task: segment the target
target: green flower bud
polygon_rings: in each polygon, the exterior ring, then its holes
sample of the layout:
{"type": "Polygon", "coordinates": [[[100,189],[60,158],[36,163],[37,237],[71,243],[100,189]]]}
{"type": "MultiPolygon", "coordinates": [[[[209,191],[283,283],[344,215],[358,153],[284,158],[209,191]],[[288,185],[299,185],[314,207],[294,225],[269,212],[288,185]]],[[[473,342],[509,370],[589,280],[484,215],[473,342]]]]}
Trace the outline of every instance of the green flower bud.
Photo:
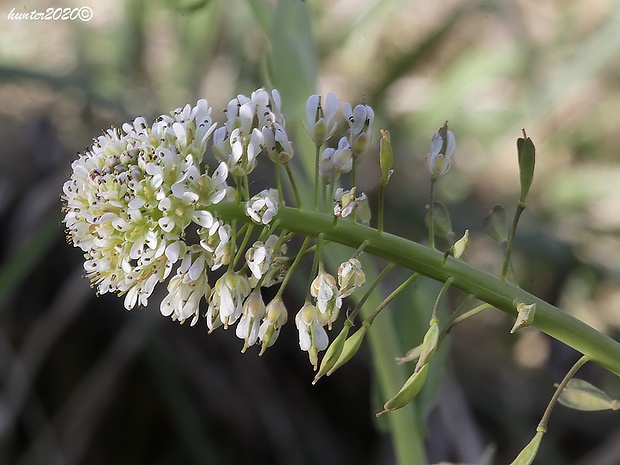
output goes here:
{"type": "Polygon", "coordinates": [[[524,447],[520,453],[510,465],[528,465],[532,464],[537,454],[538,449],[545,431],[538,430],[528,445],[524,447]]]}
{"type": "Polygon", "coordinates": [[[523,131],[523,138],[519,138],[517,141],[518,159],[520,174],[521,195],[520,198],[521,203],[525,203],[533,178],[535,165],[535,147],[530,138],[526,134],[524,129],[523,131]]]}
{"type": "Polygon", "coordinates": [[[427,375],[429,364],[426,364],[421,367],[419,371],[416,370],[407,380],[397,394],[384,404],[384,410],[375,415],[379,416],[391,411],[399,409],[405,406],[415,398],[415,397],[420,391],[424,385],[427,375]]]}
{"type": "Polygon", "coordinates": [[[500,205],[496,205],[486,218],[484,220],[484,227],[488,235],[496,242],[501,245],[506,243],[508,239],[508,226],[505,208],[500,205]]]}
{"type": "Polygon", "coordinates": [[[345,343],[340,355],[332,368],[327,372],[327,376],[329,376],[339,368],[350,360],[358,351],[369,327],[367,324],[363,324],[353,335],[346,339],[345,343]]]}
{"type": "Polygon", "coordinates": [[[352,324],[348,319],[344,323],[344,325],[341,331],[328,347],[325,354],[322,359],[321,364],[312,384],[316,384],[320,378],[329,372],[333,368],[340,357],[343,351],[348,334],[352,324]]]}
{"type": "Polygon", "coordinates": [[[611,398],[608,394],[584,380],[571,378],[562,392],[558,400],[564,406],[578,410],[587,411],[616,410],[620,410],[620,402],[611,398]]]}
{"type": "Polygon", "coordinates": [[[380,154],[379,156],[380,160],[381,174],[380,183],[382,186],[386,186],[392,173],[393,157],[393,152],[391,144],[390,135],[389,131],[381,129],[380,132],[382,136],[380,143],[380,154]]]}

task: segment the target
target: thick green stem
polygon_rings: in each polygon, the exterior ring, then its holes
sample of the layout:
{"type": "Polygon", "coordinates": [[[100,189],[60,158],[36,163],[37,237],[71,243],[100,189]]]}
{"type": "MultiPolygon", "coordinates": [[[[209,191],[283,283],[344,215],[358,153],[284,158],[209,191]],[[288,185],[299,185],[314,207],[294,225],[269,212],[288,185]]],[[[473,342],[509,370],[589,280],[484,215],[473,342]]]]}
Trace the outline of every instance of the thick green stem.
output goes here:
{"type": "MultiPolygon", "coordinates": [[[[459,289],[507,313],[512,317],[516,317],[516,301],[528,304],[535,303],[537,307],[535,318],[532,325],[585,355],[592,361],[620,376],[620,344],[543,300],[517,287],[460,260],[449,257],[445,263],[441,252],[403,238],[349,221],[340,221],[334,226],[331,215],[316,212],[302,211],[288,207],[281,207],[276,217],[280,222],[281,228],[300,234],[315,237],[323,233],[325,240],[345,245],[355,249],[367,240],[365,252],[382,258],[441,282],[445,282],[448,278],[453,277],[452,287],[459,289]]],[[[250,221],[244,212],[242,206],[234,203],[221,203],[210,208],[224,220],[250,221]]]]}

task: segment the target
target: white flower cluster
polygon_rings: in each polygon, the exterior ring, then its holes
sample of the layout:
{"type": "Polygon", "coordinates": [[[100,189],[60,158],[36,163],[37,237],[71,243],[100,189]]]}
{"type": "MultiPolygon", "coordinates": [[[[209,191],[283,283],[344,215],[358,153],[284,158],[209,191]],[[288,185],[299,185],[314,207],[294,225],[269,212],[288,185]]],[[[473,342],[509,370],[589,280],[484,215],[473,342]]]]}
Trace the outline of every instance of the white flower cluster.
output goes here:
{"type": "MultiPolygon", "coordinates": [[[[250,235],[256,224],[268,232],[282,202],[281,192],[268,188],[250,197],[247,176],[256,166],[258,157],[264,150],[273,162],[286,165],[293,157],[293,146],[287,135],[278,92],[259,89],[249,96],[239,95],[230,101],[225,112],[227,119],[219,128],[212,120],[212,110],[205,99],[158,117],[151,125],[142,117],[102,133],[73,163],[70,179],[64,184],[62,197],[68,241],[84,251],[86,275],[99,294],[111,292],[124,296],[124,305],[129,310],[138,305],[146,306],[157,284],[167,282],[167,294],[159,305],[162,314],[182,323],[188,320],[192,326],[204,315],[208,330],[236,325],[235,333],[244,341],[243,351],[260,341],[261,353],[275,342],[288,314],[279,294],[266,306],[260,289],[281,283],[289,270],[290,260],[286,257],[288,233],[261,235],[243,251],[237,249],[238,231],[213,213],[221,202],[242,203],[244,211],[251,221],[244,228],[250,235]],[[228,185],[229,176],[234,178],[236,189],[228,185]],[[240,266],[235,262],[242,257],[246,260],[240,266]]],[[[308,303],[296,318],[302,349],[310,352],[315,366],[317,352],[326,348],[328,340],[324,327],[330,328],[338,316],[343,299],[364,283],[364,276],[359,261],[352,259],[342,265],[337,279],[322,270],[310,286],[315,304],[308,303]]],[[[373,116],[371,108],[362,104],[353,109],[347,104],[344,109],[350,129],[335,149],[325,149],[320,166],[323,180],[332,183],[342,174],[351,170],[352,158],[360,154],[369,141],[373,116]]],[[[306,129],[317,146],[322,145],[338,129],[334,119],[341,102],[332,94],[328,94],[323,110],[320,97],[314,95],[308,100],[306,129]]],[[[348,216],[362,199],[352,191],[338,192],[339,216],[348,216]]],[[[240,242],[246,247],[250,236],[246,235],[240,242]]]]}
{"type": "MultiPolygon", "coordinates": [[[[231,241],[235,241],[231,227],[212,214],[209,207],[236,197],[233,188],[227,185],[228,175],[245,176],[256,166],[256,158],[264,148],[263,129],[278,127],[278,140],[285,141],[284,120],[280,112],[280,99],[276,90],[270,94],[261,88],[248,97],[240,95],[228,103],[226,124],[217,129],[211,117],[212,110],[206,100],[199,100],[194,107],[189,105],[157,118],[150,126],[141,116],[129,124],[107,130],[73,162],[71,178],[63,185],[64,221],[69,242],[84,251],[86,275],[100,294],[112,292],[125,296],[124,305],[129,310],[138,304],[146,306],[157,284],[168,279],[167,294],[160,305],[161,313],[181,322],[188,320],[195,324],[204,308],[203,299],[207,302],[206,318],[209,330],[221,325],[227,327],[242,318],[244,323],[237,333],[250,345],[256,341],[246,323],[248,311],[260,323],[267,319],[267,314],[256,310],[256,296],[248,304],[243,303],[258,283],[257,272],[267,275],[260,286],[272,285],[282,280],[288,265],[285,244],[276,251],[274,239],[255,244],[250,248],[255,251],[248,263],[252,277],[228,269],[211,287],[207,273],[231,263],[231,241]],[[215,170],[210,171],[205,155],[212,135],[215,170]]],[[[268,224],[277,212],[278,199],[271,194],[250,199],[248,213],[261,224],[268,224]]],[[[277,331],[271,328],[269,345],[274,342],[277,331]]]]}

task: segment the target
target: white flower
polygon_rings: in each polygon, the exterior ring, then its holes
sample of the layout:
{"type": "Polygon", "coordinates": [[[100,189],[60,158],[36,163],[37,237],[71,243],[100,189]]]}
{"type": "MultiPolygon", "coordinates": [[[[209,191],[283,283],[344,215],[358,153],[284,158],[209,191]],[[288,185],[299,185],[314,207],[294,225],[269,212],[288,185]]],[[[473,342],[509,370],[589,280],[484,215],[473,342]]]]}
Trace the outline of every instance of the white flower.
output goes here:
{"type": "Polygon", "coordinates": [[[261,341],[261,349],[259,355],[263,354],[267,348],[274,344],[278,337],[282,326],[288,321],[288,313],[280,298],[275,298],[266,306],[266,313],[259,329],[259,338],[261,341]]]}
{"type": "Polygon", "coordinates": [[[347,138],[354,155],[359,155],[365,151],[370,142],[372,134],[372,127],[374,119],[374,113],[371,107],[363,103],[357,105],[353,110],[349,103],[344,103],[342,111],[349,125],[349,129],[347,132],[347,138]]]}
{"type": "Polygon", "coordinates": [[[434,177],[439,177],[447,173],[451,166],[451,158],[455,149],[455,138],[452,132],[448,130],[447,121],[433,136],[431,140],[431,152],[428,154],[426,159],[430,174],[434,177]]]}
{"type": "Polygon", "coordinates": [[[210,253],[210,258],[209,267],[213,272],[223,265],[228,265],[230,261],[230,251],[231,229],[230,225],[224,223],[217,218],[209,227],[200,228],[197,232],[200,239],[200,246],[210,253]]]}
{"type": "MultiPolygon", "coordinates": [[[[228,271],[217,280],[211,292],[207,314],[213,315],[217,314],[225,329],[236,322],[242,313],[242,304],[251,291],[250,283],[246,277],[240,274],[228,271]]],[[[214,316],[208,316],[207,323],[214,324],[214,316]]],[[[209,326],[210,331],[215,328],[209,326]]]]}
{"type": "Polygon", "coordinates": [[[279,201],[278,192],[276,189],[268,188],[253,196],[245,205],[245,212],[254,222],[266,225],[270,223],[273,218],[277,213],[279,206],[279,201]]]}
{"type": "Polygon", "coordinates": [[[301,350],[308,352],[310,360],[315,370],[318,368],[318,352],[325,350],[327,348],[329,341],[328,335],[323,326],[319,321],[320,315],[315,306],[307,301],[294,318],[299,334],[299,343],[301,350]]]}
{"type": "Polygon", "coordinates": [[[316,94],[312,95],[307,99],[306,106],[306,119],[303,123],[304,127],[309,135],[316,145],[321,145],[333,135],[337,129],[338,125],[333,119],[337,112],[340,105],[340,100],[331,92],[327,94],[324,107],[321,104],[321,96],[316,94]]]}
{"type": "Polygon", "coordinates": [[[338,290],[336,280],[332,275],[324,271],[320,271],[311,284],[310,291],[311,295],[316,299],[316,304],[319,311],[330,329],[333,322],[337,319],[342,303],[342,299],[338,294],[338,290]]]}
{"type": "Polygon", "coordinates": [[[363,192],[360,196],[356,196],[356,188],[354,187],[348,191],[342,188],[337,188],[333,196],[334,204],[334,216],[339,217],[347,217],[356,209],[366,201],[366,196],[363,192]]]}
{"type": "Polygon", "coordinates": [[[338,282],[339,290],[338,294],[340,298],[345,298],[352,294],[356,288],[363,286],[365,282],[365,276],[360,261],[355,258],[351,258],[340,265],[338,269],[338,282]]]}
{"type": "Polygon", "coordinates": [[[339,142],[337,149],[330,148],[326,148],[323,153],[319,166],[319,173],[323,183],[330,184],[339,178],[341,174],[350,172],[352,168],[352,152],[346,137],[342,137],[339,142]]]}
{"type": "Polygon", "coordinates": [[[245,352],[247,348],[255,344],[258,339],[261,322],[266,314],[266,308],[261,295],[260,292],[254,291],[248,297],[243,304],[242,309],[242,316],[236,327],[236,334],[240,339],[244,339],[244,345],[241,352],[245,352]]]}
{"type": "Polygon", "coordinates": [[[264,126],[262,130],[264,141],[264,145],[268,153],[271,160],[276,163],[285,164],[289,162],[292,159],[294,151],[292,143],[290,142],[286,133],[283,127],[277,123],[273,123],[269,126],[264,126]]]}

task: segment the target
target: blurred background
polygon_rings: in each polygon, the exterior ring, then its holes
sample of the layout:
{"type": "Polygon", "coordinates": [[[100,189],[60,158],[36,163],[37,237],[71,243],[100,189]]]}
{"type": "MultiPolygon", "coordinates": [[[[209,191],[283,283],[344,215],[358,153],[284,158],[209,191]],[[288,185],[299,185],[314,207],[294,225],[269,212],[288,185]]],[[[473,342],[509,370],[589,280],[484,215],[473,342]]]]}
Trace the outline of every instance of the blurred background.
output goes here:
{"type": "MultiPolygon", "coordinates": [[[[315,385],[306,354],[299,351],[293,322],[286,325],[277,344],[260,359],[253,350],[241,356],[241,343],[230,330],[207,335],[202,320],[196,327],[180,326],[160,316],[156,295],[151,306],[127,312],[116,296],[96,297],[83,275],[81,252],[65,244],[59,195],[72,161],[103,129],[143,115],[149,119],[204,96],[218,113],[238,93],[248,94],[259,87],[279,87],[290,127],[299,123],[309,93],[334,91],[342,101],[369,103],[376,111],[376,129],[389,128],[395,151],[395,171],[387,191],[386,231],[424,241],[428,177],[424,161],[431,135],[448,119],[458,142],[452,170],[438,184],[438,198],[448,206],[457,234],[469,228],[474,238],[465,259],[496,274],[501,267],[501,251],[482,231],[482,220],[495,204],[503,204],[512,216],[519,189],[515,142],[524,127],[536,145],[538,158],[534,182],[518,235],[514,264],[521,286],[617,339],[620,335],[620,2],[609,0],[201,0],[32,1],[0,0],[0,411],[0,464],[394,464],[390,437],[373,416],[387,396],[376,391],[368,348],[339,372],[315,385]],[[18,20],[16,14],[62,8],[91,7],[91,20],[18,20]]],[[[441,384],[426,405],[429,461],[476,463],[485,451],[495,464],[507,464],[529,440],[557,383],[578,355],[532,329],[509,335],[512,320],[493,309],[455,328],[450,339],[441,384]]],[[[616,465],[620,462],[620,422],[616,413],[582,413],[556,407],[537,464],[616,465]]],[[[360,186],[374,202],[378,177],[376,147],[360,162],[360,186]]],[[[579,374],[619,398],[619,379],[589,364],[579,374]]],[[[392,312],[395,317],[411,309],[406,299],[398,299],[392,312]]],[[[310,163],[300,140],[299,166],[310,163]]],[[[304,297],[288,295],[294,309],[304,297]]],[[[425,293],[429,285],[420,283],[412,292],[425,293]]],[[[427,325],[408,313],[412,325],[427,325]]]]}

